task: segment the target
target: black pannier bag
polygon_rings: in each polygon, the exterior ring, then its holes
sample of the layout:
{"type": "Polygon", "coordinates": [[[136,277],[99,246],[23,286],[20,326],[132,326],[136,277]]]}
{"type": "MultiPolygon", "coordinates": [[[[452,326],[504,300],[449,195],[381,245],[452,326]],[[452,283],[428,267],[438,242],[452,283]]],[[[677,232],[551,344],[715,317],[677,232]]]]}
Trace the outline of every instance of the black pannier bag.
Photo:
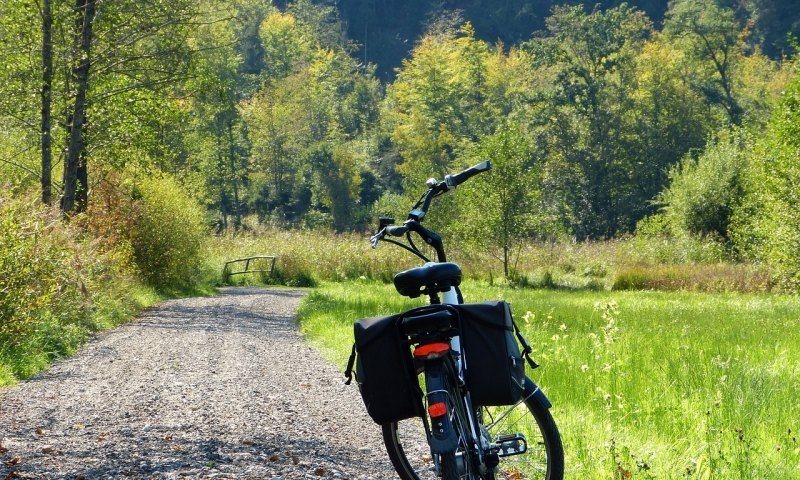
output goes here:
{"type": "Polygon", "coordinates": [[[355,343],[354,350],[358,354],[355,368],[356,378],[363,401],[371,418],[378,424],[384,424],[423,415],[422,394],[414,369],[413,360],[409,345],[401,335],[399,325],[400,315],[362,319],[355,321],[354,330],[355,343]]]}
{"type": "Polygon", "coordinates": [[[504,301],[488,302],[456,305],[460,315],[461,344],[466,366],[466,380],[474,406],[489,406],[512,405],[521,399],[524,385],[524,363],[515,335],[515,331],[510,306],[504,301]]]}

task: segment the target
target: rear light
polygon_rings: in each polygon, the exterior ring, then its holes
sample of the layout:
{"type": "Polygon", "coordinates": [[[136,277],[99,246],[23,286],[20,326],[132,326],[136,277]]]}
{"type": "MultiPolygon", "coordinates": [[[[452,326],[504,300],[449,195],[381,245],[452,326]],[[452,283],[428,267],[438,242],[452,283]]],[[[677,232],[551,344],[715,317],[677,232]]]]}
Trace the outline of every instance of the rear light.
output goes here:
{"type": "Polygon", "coordinates": [[[450,350],[450,344],[443,342],[438,342],[418,346],[414,351],[414,357],[418,359],[432,359],[439,358],[447,354],[450,350]]]}
{"type": "Polygon", "coordinates": [[[446,404],[443,402],[434,403],[428,406],[428,411],[431,418],[436,418],[444,416],[447,412],[446,404]]]}

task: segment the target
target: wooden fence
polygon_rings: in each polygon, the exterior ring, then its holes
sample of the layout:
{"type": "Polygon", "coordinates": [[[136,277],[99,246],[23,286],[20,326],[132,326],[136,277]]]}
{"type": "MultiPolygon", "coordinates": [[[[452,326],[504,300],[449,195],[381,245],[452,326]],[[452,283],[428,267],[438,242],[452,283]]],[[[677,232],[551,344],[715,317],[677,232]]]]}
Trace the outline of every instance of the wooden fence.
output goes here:
{"type": "Polygon", "coordinates": [[[223,282],[227,284],[231,276],[236,275],[250,273],[269,273],[270,277],[274,273],[276,257],[274,256],[258,255],[260,256],[255,256],[226,261],[223,268],[223,282]],[[264,264],[263,260],[268,260],[270,264],[269,269],[261,268],[264,264]],[[244,268],[241,270],[234,270],[235,267],[244,262],[244,268]],[[259,268],[251,268],[251,265],[259,268]]]}

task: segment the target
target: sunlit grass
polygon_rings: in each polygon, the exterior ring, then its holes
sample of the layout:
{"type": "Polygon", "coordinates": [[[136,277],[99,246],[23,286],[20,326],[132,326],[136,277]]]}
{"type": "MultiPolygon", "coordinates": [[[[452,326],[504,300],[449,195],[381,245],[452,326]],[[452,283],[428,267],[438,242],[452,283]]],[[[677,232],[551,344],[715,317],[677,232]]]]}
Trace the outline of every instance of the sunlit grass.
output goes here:
{"type": "MultiPolygon", "coordinates": [[[[713,240],[645,238],[633,237],[600,242],[567,242],[547,243],[529,242],[521,246],[518,259],[513,262],[514,284],[553,288],[595,290],[612,289],[639,289],[725,291],[764,291],[772,288],[772,281],[765,268],[754,265],[724,263],[724,248],[713,240]]],[[[219,236],[211,239],[207,263],[220,281],[224,261],[258,255],[273,255],[277,257],[275,274],[267,283],[309,286],[321,281],[350,281],[362,278],[387,282],[400,270],[418,265],[417,257],[387,246],[373,251],[366,233],[335,234],[329,231],[285,230],[261,228],[233,236],[219,236]]],[[[451,249],[450,253],[457,261],[468,278],[479,279],[491,284],[506,284],[501,261],[489,252],[451,249]]],[[[231,283],[258,283],[264,281],[259,274],[235,276],[231,283]]]]}
{"type": "MultiPolygon", "coordinates": [[[[529,373],[542,387],[554,404],[553,413],[562,432],[567,460],[568,478],[630,478],[789,479],[800,478],[800,445],[797,440],[800,418],[797,396],[800,377],[800,298],[774,295],[643,292],[577,292],[513,289],[472,283],[463,286],[468,302],[500,298],[510,301],[517,320],[535,350],[535,358],[543,367],[529,373]]],[[[324,285],[309,296],[301,308],[301,328],[305,334],[343,368],[352,344],[352,321],[357,318],[397,312],[421,304],[398,296],[390,285],[362,281],[324,285]]]]}

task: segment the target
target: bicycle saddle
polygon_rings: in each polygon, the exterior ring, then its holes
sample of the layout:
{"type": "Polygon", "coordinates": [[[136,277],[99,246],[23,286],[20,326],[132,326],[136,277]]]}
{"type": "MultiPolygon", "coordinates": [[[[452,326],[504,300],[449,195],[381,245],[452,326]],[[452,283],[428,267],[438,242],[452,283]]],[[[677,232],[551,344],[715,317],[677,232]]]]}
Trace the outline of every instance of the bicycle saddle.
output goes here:
{"type": "Polygon", "coordinates": [[[447,291],[450,287],[454,287],[460,285],[462,274],[460,267],[456,264],[451,262],[444,262],[442,263],[427,263],[422,266],[409,269],[396,274],[394,278],[394,284],[397,290],[400,294],[411,298],[415,298],[431,292],[442,292],[447,291]]]}

